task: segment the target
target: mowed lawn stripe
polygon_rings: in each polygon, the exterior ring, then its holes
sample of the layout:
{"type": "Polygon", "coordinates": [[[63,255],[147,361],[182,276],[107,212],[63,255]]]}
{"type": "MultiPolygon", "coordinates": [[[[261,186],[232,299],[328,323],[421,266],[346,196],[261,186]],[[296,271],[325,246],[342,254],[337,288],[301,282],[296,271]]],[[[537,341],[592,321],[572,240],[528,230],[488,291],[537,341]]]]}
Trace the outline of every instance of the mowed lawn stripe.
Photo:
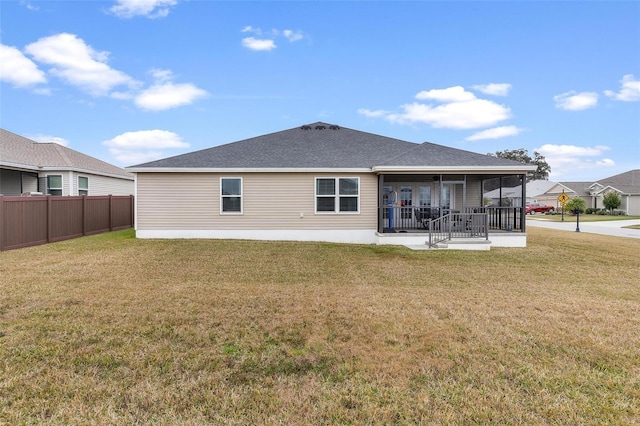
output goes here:
{"type": "Polygon", "coordinates": [[[332,424],[336,423],[461,424],[640,424],[640,240],[530,228],[528,248],[495,248],[487,252],[449,251],[413,251],[400,247],[282,242],[187,240],[136,240],[129,230],[0,253],[0,424],[332,424]]]}

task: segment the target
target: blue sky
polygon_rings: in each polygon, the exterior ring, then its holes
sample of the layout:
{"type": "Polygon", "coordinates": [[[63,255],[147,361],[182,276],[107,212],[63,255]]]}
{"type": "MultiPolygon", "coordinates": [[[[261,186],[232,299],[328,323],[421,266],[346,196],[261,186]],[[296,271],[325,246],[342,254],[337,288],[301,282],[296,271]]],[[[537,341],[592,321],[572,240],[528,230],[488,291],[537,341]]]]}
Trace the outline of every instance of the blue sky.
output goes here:
{"type": "Polygon", "coordinates": [[[320,121],[414,142],[426,141],[485,154],[522,148],[544,155],[551,168],[551,181],[592,181],[640,167],[640,2],[634,1],[470,1],[284,1],[119,0],[115,1],[0,1],[0,127],[41,142],[52,141],[123,167],[320,121]]]}

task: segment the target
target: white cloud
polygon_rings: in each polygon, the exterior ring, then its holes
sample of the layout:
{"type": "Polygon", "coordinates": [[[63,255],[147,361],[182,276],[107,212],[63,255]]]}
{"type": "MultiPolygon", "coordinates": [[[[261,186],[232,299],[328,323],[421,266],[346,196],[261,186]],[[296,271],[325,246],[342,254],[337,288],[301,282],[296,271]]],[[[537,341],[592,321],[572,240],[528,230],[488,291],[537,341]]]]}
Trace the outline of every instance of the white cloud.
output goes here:
{"type": "Polygon", "coordinates": [[[572,145],[565,145],[545,144],[534,150],[544,156],[546,161],[551,166],[551,172],[550,177],[555,178],[569,172],[573,173],[580,170],[592,170],[591,175],[595,169],[605,168],[615,166],[615,162],[612,159],[605,157],[605,153],[611,149],[607,146],[601,145],[590,147],[584,147],[572,145]]]}
{"type": "Polygon", "coordinates": [[[588,109],[596,106],[598,101],[598,94],[594,92],[584,92],[578,93],[574,91],[569,91],[553,97],[557,108],[566,110],[575,111],[588,109]]]}
{"type": "Polygon", "coordinates": [[[163,69],[158,69],[154,68],[149,71],[149,72],[157,83],[161,83],[173,80],[174,76],[173,72],[171,70],[163,69]]]}
{"type": "Polygon", "coordinates": [[[383,117],[389,114],[389,112],[384,110],[371,110],[362,108],[357,110],[357,112],[362,115],[372,118],[383,117]]]}
{"type": "Polygon", "coordinates": [[[117,4],[109,9],[115,16],[122,18],[131,18],[137,16],[144,16],[150,18],[162,18],[168,15],[171,7],[177,5],[177,0],[116,0],[117,4]]]}
{"type": "Polygon", "coordinates": [[[404,111],[398,114],[389,114],[385,117],[390,121],[402,124],[418,122],[428,124],[436,128],[467,129],[480,128],[494,125],[511,117],[510,109],[502,105],[486,100],[476,99],[465,101],[457,101],[435,106],[417,103],[407,104],[401,107],[404,111]]]}
{"type": "Polygon", "coordinates": [[[295,31],[287,29],[286,28],[283,32],[284,37],[291,42],[295,42],[303,39],[304,37],[303,33],[299,31],[295,31]]]}
{"type": "Polygon", "coordinates": [[[4,81],[16,87],[27,87],[48,82],[44,72],[39,69],[36,64],[26,57],[17,48],[0,44],[0,81],[4,81]]]}
{"type": "Polygon", "coordinates": [[[604,92],[606,95],[615,100],[631,102],[640,100],[640,80],[636,80],[632,74],[628,74],[622,77],[621,84],[621,89],[618,93],[608,90],[604,92]]]}
{"type": "Polygon", "coordinates": [[[169,109],[190,104],[198,99],[206,96],[207,92],[199,88],[192,84],[175,84],[168,82],[169,83],[158,84],[153,86],[139,94],[135,100],[135,104],[139,107],[148,110],[152,110],[156,111],[169,109]]]}
{"type": "Polygon", "coordinates": [[[49,135],[39,134],[35,134],[37,135],[31,135],[27,136],[27,138],[35,141],[41,143],[56,143],[65,147],[69,146],[69,141],[65,139],[62,138],[49,135]]]}
{"type": "Polygon", "coordinates": [[[269,39],[259,39],[252,37],[247,37],[242,39],[242,45],[247,48],[251,50],[260,51],[269,51],[274,49],[277,47],[274,41],[269,39]]]}
{"type": "Polygon", "coordinates": [[[505,137],[512,136],[516,135],[522,132],[523,129],[518,128],[515,126],[511,125],[509,126],[503,126],[489,129],[478,132],[471,136],[465,139],[468,141],[472,141],[488,139],[497,139],[505,137]]]}
{"type": "Polygon", "coordinates": [[[373,111],[365,108],[359,109],[358,113],[370,117],[381,117],[389,121],[400,124],[423,123],[430,125],[435,128],[470,129],[490,127],[510,118],[511,112],[510,108],[492,101],[477,98],[474,94],[466,90],[461,86],[454,86],[443,89],[433,89],[417,93],[415,98],[422,101],[432,101],[423,103],[417,102],[401,105],[401,112],[389,112],[382,110],[373,111]]]}
{"type": "Polygon", "coordinates": [[[241,33],[249,33],[254,35],[254,36],[242,38],[242,45],[250,50],[261,51],[269,51],[277,48],[275,39],[279,37],[283,37],[292,43],[304,39],[305,37],[304,33],[300,31],[296,31],[289,29],[282,30],[276,29],[272,29],[268,31],[264,31],[260,28],[247,25],[241,29],[241,33]]]}
{"type": "Polygon", "coordinates": [[[456,86],[444,89],[434,89],[427,91],[420,91],[415,97],[419,100],[432,100],[440,102],[461,102],[474,100],[477,97],[472,93],[467,91],[461,86],[456,86]]]}
{"type": "Polygon", "coordinates": [[[188,143],[182,141],[179,135],[172,132],[157,129],[153,130],[147,130],[130,132],[126,132],[102,143],[108,147],[111,154],[120,162],[126,164],[136,164],[161,158],[166,155],[162,150],[168,149],[185,148],[190,147],[188,143]]]}
{"type": "Polygon", "coordinates": [[[98,52],[94,50],[83,41],[73,34],[63,33],[43,38],[26,46],[25,51],[37,61],[51,65],[50,73],[79,88],[95,96],[106,95],[115,87],[123,85],[133,87],[137,84],[133,79],[123,72],[113,69],[106,64],[108,57],[108,52],[98,52]]]}
{"type": "Polygon", "coordinates": [[[182,84],[175,84],[171,81],[174,76],[170,70],[156,69],[152,69],[150,72],[155,81],[154,85],[138,94],[135,99],[135,104],[139,107],[143,109],[156,111],[169,109],[190,104],[199,99],[207,96],[208,94],[205,90],[201,89],[190,83],[182,84]]]}
{"type": "Polygon", "coordinates": [[[489,83],[491,84],[478,85],[472,86],[472,88],[481,92],[489,95],[500,96],[507,96],[511,88],[511,84],[505,83],[489,83]]]}

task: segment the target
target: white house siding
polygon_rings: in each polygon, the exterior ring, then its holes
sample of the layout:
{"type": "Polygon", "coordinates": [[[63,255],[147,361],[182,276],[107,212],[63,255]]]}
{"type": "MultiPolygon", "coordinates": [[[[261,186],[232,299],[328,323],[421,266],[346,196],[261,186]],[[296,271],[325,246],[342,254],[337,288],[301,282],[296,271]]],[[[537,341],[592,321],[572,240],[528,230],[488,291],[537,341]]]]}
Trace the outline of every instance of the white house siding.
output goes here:
{"type": "Polygon", "coordinates": [[[627,215],[640,216],[640,195],[625,195],[621,197],[625,202],[627,210],[626,211],[627,215]]]}
{"type": "Polygon", "coordinates": [[[79,173],[75,172],[73,177],[74,181],[73,183],[74,193],[73,195],[78,195],[78,177],[88,177],[89,191],[89,195],[117,195],[121,196],[134,194],[134,181],[126,179],[83,173],[79,173]]]}
{"type": "Polygon", "coordinates": [[[136,201],[137,205],[137,230],[275,230],[375,230],[377,226],[377,177],[373,174],[331,173],[138,173],[136,201]],[[356,214],[315,214],[315,177],[360,177],[360,212],[356,214]],[[243,181],[243,214],[220,214],[220,177],[241,177],[243,181]]]}

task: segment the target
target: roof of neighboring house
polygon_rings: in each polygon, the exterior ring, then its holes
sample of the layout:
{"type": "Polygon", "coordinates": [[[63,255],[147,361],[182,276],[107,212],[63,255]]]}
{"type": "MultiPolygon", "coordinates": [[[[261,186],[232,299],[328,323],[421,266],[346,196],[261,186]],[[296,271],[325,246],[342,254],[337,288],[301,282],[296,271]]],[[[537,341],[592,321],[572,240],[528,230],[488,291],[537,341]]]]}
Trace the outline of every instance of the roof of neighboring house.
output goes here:
{"type": "Polygon", "coordinates": [[[570,189],[575,192],[577,196],[590,196],[590,191],[589,187],[594,183],[592,182],[559,182],[564,186],[570,189]]]}
{"type": "Polygon", "coordinates": [[[445,167],[450,166],[461,167],[512,168],[517,171],[528,170],[529,166],[518,162],[429,143],[419,144],[342,127],[322,122],[311,124],[176,156],[129,167],[137,172],[146,169],[204,168],[209,169],[317,169],[328,168],[351,169],[369,169],[388,166],[401,167],[445,167]]]}
{"type": "Polygon", "coordinates": [[[118,167],[56,143],[39,143],[0,128],[0,165],[37,171],[60,170],[71,170],[134,180],[134,175],[118,167]]]}
{"type": "MultiPolygon", "coordinates": [[[[526,183],[526,197],[537,197],[544,194],[556,185],[556,182],[545,180],[534,180],[526,183]]],[[[521,185],[514,187],[502,188],[502,197],[521,197],[521,185]]],[[[500,197],[500,188],[484,193],[484,197],[495,198],[500,197]]]]}
{"type": "Polygon", "coordinates": [[[605,188],[610,187],[627,194],[640,194],[640,169],[636,169],[592,182],[562,182],[562,184],[576,191],[578,195],[589,196],[592,191],[598,191],[605,188]]]}

